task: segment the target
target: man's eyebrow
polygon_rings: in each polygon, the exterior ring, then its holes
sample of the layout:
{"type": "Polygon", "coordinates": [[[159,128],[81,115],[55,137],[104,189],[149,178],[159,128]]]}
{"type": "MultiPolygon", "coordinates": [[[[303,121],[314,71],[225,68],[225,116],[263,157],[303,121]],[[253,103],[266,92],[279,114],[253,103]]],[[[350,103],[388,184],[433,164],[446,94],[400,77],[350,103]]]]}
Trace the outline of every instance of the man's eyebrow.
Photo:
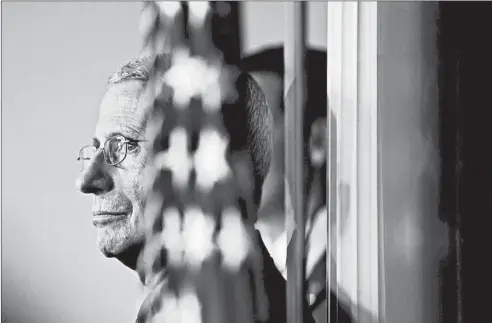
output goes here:
{"type": "MultiPolygon", "coordinates": [[[[115,131],[117,132],[111,132],[107,134],[106,139],[115,136],[121,136],[127,139],[131,140],[135,140],[140,141],[136,139],[133,139],[131,135],[125,134],[121,133],[123,132],[115,131]]],[[[101,142],[95,137],[93,137],[93,145],[97,147],[99,146],[101,142]]]]}
{"type": "Polygon", "coordinates": [[[107,138],[109,138],[115,136],[121,136],[129,140],[141,141],[140,137],[142,136],[140,132],[132,129],[131,128],[126,130],[128,130],[129,131],[120,132],[118,131],[109,133],[107,136],[107,138]]]}
{"type": "Polygon", "coordinates": [[[122,134],[124,133],[118,132],[111,132],[107,134],[107,138],[109,138],[115,136],[122,136],[126,138],[129,136],[127,135],[122,134]]]}

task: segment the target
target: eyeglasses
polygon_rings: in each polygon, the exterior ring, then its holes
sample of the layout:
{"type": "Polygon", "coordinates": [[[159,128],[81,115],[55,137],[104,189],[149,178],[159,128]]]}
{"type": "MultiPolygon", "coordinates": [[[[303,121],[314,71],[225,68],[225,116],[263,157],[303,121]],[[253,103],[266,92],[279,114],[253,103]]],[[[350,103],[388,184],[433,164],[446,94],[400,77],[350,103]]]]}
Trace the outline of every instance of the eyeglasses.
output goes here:
{"type": "Polygon", "coordinates": [[[90,160],[94,157],[98,150],[102,150],[105,162],[111,166],[115,166],[119,164],[126,158],[128,151],[133,149],[137,147],[137,143],[147,141],[145,140],[132,140],[128,139],[123,136],[119,135],[115,135],[107,139],[104,144],[101,148],[97,148],[93,145],[88,145],[81,148],[79,152],[79,156],[76,161],[81,161],[81,172],[87,167],[90,160]]]}

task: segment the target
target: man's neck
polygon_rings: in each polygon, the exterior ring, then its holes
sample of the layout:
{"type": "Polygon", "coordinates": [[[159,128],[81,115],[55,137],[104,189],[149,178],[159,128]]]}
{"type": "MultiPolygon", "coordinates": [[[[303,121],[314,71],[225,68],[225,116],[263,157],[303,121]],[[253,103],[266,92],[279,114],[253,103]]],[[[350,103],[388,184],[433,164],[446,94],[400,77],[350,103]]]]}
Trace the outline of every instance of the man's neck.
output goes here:
{"type": "Polygon", "coordinates": [[[133,270],[137,270],[137,264],[139,257],[141,251],[142,251],[144,243],[142,242],[143,243],[136,244],[128,248],[123,252],[115,256],[115,258],[119,260],[122,264],[129,268],[133,270]]]}

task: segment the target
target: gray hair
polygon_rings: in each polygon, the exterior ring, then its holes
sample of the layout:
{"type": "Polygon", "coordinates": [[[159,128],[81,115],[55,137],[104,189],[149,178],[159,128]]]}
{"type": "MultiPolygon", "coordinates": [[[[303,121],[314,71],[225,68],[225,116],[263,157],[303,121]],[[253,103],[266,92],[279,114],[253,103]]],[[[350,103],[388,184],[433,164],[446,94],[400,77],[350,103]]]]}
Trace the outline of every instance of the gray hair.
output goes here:
{"type": "Polygon", "coordinates": [[[107,82],[108,86],[121,83],[132,80],[141,82],[145,86],[149,80],[153,68],[154,62],[161,68],[165,71],[170,69],[172,60],[171,54],[159,54],[155,62],[150,56],[145,56],[139,57],[128,62],[119,68],[115,73],[111,75],[107,82]]]}

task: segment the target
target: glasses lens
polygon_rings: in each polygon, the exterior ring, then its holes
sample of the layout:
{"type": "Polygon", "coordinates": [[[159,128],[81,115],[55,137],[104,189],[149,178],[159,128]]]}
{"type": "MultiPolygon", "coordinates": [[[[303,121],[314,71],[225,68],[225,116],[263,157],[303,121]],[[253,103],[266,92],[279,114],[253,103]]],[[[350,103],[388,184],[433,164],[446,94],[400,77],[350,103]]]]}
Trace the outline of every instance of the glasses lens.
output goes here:
{"type": "Polygon", "coordinates": [[[107,162],[112,165],[114,165],[120,163],[124,158],[126,154],[126,146],[124,138],[118,137],[114,137],[107,140],[104,149],[106,153],[107,162]]]}
{"type": "Polygon", "coordinates": [[[84,170],[87,166],[88,164],[95,154],[97,149],[93,146],[86,146],[81,149],[79,153],[79,160],[81,164],[81,170],[84,170]]]}

